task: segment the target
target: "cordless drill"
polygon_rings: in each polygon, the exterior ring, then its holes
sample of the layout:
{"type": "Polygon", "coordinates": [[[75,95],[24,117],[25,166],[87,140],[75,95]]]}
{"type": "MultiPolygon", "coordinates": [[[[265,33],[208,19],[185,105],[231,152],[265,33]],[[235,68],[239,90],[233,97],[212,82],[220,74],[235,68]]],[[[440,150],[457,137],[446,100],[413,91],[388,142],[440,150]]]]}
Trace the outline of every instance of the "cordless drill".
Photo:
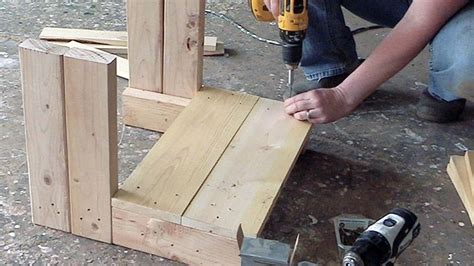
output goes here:
{"type": "Polygon", "coordinates": [[[345,266],[367,266],[394,265],[396,259],[413,241],[420,234],[420,224],[416,215],[407,209],[402,208],[398,208],[393,210],[372,225],[358,237],[350,250],[345,254],[342,265],[345,266]]]}
{"type": "MultiPolygon", "coordinates": [[[[302,49],[303,41],[306,35],[306,31],[308,27],[308,13],[307,9],[308,5],[307,0],[280,0],[280,13],[278,19],[278,26],[280,30],[280,36],[282,40],[282,53],[283,61],[288,71],[288,84],[291,95],[294,79],[294,70],[298,68],[302,57],[302,49]]],[[[265,4],[263,0],[249,0],[249,4],[255,17],[259,21],[273,21],[274,17],[265,4]]]]}

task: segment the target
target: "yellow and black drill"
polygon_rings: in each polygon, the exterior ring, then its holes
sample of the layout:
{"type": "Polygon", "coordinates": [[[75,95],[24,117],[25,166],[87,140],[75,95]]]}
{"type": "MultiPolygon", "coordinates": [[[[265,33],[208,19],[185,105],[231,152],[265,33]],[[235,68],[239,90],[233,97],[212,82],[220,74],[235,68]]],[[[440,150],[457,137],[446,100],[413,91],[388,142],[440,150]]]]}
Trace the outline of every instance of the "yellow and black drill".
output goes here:
{"type": "MultiPolygon", "coordinates": [[[[280,13],[278,19],[278,26],[280,30],[280,36],[282,40],[282,53],[283,61],[288,71],[288,84],[291,95],[294,79],[294,70],[298,68],[302,57],[302,49],[303,41],[306,35],[306,31],[308,27],[308,13],[307,9],[308,5],[307,0],[280,0],[280,13]]],[[[273,21],[275,20],[272,14],[265,4],[263,0],[249,0],[250,7],[255,17],[259,21],[273,21]]]]}

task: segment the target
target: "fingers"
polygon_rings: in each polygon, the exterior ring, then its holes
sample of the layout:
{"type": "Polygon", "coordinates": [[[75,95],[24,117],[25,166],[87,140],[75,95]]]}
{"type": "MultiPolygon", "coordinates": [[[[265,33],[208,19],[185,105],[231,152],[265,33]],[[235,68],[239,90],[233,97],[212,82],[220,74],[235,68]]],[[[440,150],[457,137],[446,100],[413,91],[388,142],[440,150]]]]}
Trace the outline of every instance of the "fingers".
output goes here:
{"type": "Polygon", "coordinates": [[[271,12],[273,15],[275,19],[277,19],[279,15],[279,12],[280,0],[264,0],[264,2],[267,7],[271,12]]]}

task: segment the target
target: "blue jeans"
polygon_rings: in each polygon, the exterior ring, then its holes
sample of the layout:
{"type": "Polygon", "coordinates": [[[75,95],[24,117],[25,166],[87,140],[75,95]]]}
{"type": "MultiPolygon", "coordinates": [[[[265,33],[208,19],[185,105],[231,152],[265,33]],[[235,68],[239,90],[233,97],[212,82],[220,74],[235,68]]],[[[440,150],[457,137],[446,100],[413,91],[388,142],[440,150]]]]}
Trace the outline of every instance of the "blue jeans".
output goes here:
{"type": "MultiPolygon", "coordinates": [[[[309,26],[303,49],[303,55],[301,66],[309,80],[316,80],[349,72],[357,63],[357,55],[355,42],[350,29],[346,26],[341,7],[342,6],[358,16],[373,23],[382,25],[392,28],[402,19],[411,4],[411,0],[309,0],[309,26]]],[[[449,102],[463,97],[474,101],[474,1],[472,1],[458,13],[443,27],[432,41],[430,48],[431,56],[429,74],[429,92],[434,96],[449,102]]]]}

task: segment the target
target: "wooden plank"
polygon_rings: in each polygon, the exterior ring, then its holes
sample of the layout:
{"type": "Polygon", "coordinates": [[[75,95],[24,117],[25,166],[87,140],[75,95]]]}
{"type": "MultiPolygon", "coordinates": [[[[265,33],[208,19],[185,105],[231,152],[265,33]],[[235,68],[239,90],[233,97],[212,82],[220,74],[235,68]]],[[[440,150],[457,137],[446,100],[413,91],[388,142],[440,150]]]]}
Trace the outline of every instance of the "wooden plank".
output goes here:
{"type": "Polygon", "coordinates": [[[64,98],[64,79],[63,56],[69,48],[53,45],[46,42],[29,39],[20,44],[19,52],[21,64],[21,74],[25,123],[26,146],[29,178],[30,197],[33,223],[69,232],[70,231],[68,182],[66,132],[64,98]]]}
{"type": "Polygon", "coordinates": [[[116,244],[160,256],[191,265],[240,265],[239,250],[237,240],[223,237],[163,221],[123,210],[113,207],[113,242],[116,244]]]}
{"type": "Polygon", "coordinates": [[[132,206],[126,207],[127,203],[145,206],[155,213],[159,214],[161,219],[172,222],[180,223],[182,214],[200,187],[253,107],[259,97],[255,96],[208,88],[200,92],[183,111],[126,181],[114,198],[122,202],[121,207],[131,211],[136,207],[132,206]]]}
{"type": "MultiPolygon", "coordinates": [[[[126,57],[128,53],[128,49],[127,46],[116,46],[103,44],[85,43],[81,43],[90,47],[119,56],[126,57]]],[[[47,41],[50,43],[58,45],[67,46],[68,42],[69,41],[47,41]]]]}
{"type": "Polygon", "coordinates": [[[297,121],[286,114],[281,102],[260,98],[252,111],[193,200],[183,216],[183,225],[230,237],[235,236],[240,223],[247,235],[255,236],[259,235],[274,204],[310,132],[311,127],[309,123],[297,121]]]}
{"type": "Polygon", "coordinates": [[[152,130],[160,132],[164,132],[168,129],[185,107],[189,104],[191,100],[174,96],[173,96],[130,88],[127,88],[123,93],[122,97],[123,105],[123,120],[126,125],[152,130]]]}
{"type": "Polygon", "coordinates": [[[127,32],[121,31],[105,31],[82,29],[64,28],[60,28],[46,27],[41,31],[39,38],[43,40],[62,41],[74,41],[88,42],[92,43],[113,45],[120,46],[127,46],[127,32]]]}
{"type": "MultiPolygon", "coordinates": [[[[465,155],[465,159],[467,172],[468,175],[467,175],[471,190],[471,194],[473,195],[473,201],[474,199],[474,151],[467,151],[465,155]]],[[[474,201],[473,204],[474,206],[474,201]]]]}
{"type": "Polygon", "coordinates": [[[127,26],[129,34],[128,39],[129,50],[128,54],[130,71],[130,79],[129,81],[130,87],[134,88],[161,93],[163,85],[163,26],[163,16],[164,0],[129,0],[127,3],[127,26]]]}
{"type": "Polygon", "coordinates": [[[72,233],[89,238],[111,243],[111,196],[116,192],[118,183],[117,144],[117,106],[116,65],[115,56],[101,52],[72,48],[64,55],[67,132],[69,175],[71,206],[71,223],[72,233]]]}
{"type": "Polygon", "coordinates": [[[165,16],[164,48],[163,93],[186,98],[193,98],[202,85],[203,65],[204,21],[204,16],[205,0],[165,0],[165,16]]]}
{"type": "MultiPolygon", "coordinates": [[[[128,60],[120,57],[116,57],[116,61],[117,71],[116,69],[117,76],[127,79],[129,79],[129,67],[128,60]]],[[[75,41],[72,41],[65,44],[67,47],[74,48],[79,48],[93,51],[100,52],[100,50],[92,47],[87,44],[83,44],[75,41]]]]}
{"type": "Polygon", "coordinates": [[[455,187],[465,207],[470,219],[473,226],[474,226],[474,206],[470,189],[470,187],[466,186],[467,171],[464,156],[451,156],[450,162],[447,169],[449,175],[451,180],[455,187]]]}

